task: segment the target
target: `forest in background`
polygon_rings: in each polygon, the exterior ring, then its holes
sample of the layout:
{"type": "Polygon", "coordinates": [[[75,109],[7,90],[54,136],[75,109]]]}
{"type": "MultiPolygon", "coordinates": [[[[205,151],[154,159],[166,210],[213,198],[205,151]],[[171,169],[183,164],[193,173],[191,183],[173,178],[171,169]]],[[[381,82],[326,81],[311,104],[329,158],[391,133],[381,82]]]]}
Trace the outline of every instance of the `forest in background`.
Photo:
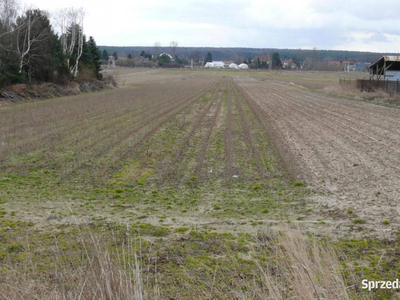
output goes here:
{"type": "MultiPolygon", "coordinates": [[[[363,52],[357,51],[327,50],[312,49],[308,50],[294,49],[262,48],[237,48],[223,47],[219,48],[213,47],[177,47],[176,54],[180,57],[197,60],[204,60],[208,52],[212,53],[213,60],[234,60],[238,57],[250,58],[253,59],[259,57],[266,57],[277,51],[281,58],[293,58],[297,57],[299,60],[304,61],[308,58],[320,61],[343,61],[366,62],[371,63],[377,60],[383,55],[396,55],[400,53],[363,52]]],[[[108,53],[112,53],[116,52],[120,57],[128,57],[129,54],[134,55],[138,55],[143,51],[155,55],[166,52],[171,54],[172,50],[170,46],[99,46],[100,50],[102,51],[106,50],[108,53]]]]}

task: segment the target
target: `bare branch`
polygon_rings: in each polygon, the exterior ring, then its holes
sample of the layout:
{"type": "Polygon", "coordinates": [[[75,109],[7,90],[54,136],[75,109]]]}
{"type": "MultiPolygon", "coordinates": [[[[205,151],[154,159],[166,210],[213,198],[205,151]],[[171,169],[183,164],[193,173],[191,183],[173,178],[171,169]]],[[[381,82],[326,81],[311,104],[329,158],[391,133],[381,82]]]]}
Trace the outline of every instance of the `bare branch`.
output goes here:
{"type": "Polygon", "coordinates": [[[47,34],[40,28],[41,31],[37,32],[32,32],[33,29],[36,23],[40,21],[44,16],[41,12],[39,12],[31,9],[26,11],[24,15],[17,20],[17,31],[16,40],[17,44],[16,51],[19,57],[19,72],[22,73],[22,68],[28,64],[29,55],[34,45],[38,44],[48,38],[47,34]]]}
{"type": "Polygon", "coordinates": [[[172,41],[171,40],[170,45],[173,55],[174,60],[176,56],[176,52],[178,47],[178,42],[176,41],[172,41]]]}
{"type": "Polygon", "coordinates": [[[79,60],[82,54],[83,46],[83,22],[85,13],[82,8],[76,9],[71,7],[61,10],[58,14],[56,19],[59,27],[61,40],[62,48],[63,53],[67,56],[66,63],[67,61],[67,66],[72,74],[76,76],[78,72],[78,68],[79,60]],[[76,44],[78,47],[78,51],[76,60],[74,65],[72,67],[71,64],[70,58],[74,51],[76,44]]]}
{"type": "Polygon", "coordinates": [[[160,42],[155,42],[154,45],[156,53],[156,57],[158,57],[160,53],[159,54],[160,50],[161,44],[160,42]]]}

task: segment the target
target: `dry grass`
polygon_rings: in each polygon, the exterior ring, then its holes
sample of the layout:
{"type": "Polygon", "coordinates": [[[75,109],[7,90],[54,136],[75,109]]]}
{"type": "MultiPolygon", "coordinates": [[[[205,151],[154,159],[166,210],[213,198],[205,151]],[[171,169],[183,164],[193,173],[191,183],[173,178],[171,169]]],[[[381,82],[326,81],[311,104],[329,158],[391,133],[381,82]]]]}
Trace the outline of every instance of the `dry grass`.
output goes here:
{"type": "Polygon", "coordinates": [[[229,267],[216,265],[208,270],[214,275],[208,279],[192,271],[186,271],[188,282],[198,283],[194,285],[188,284],[186,288],[195,290],[196,299],[270,299],[274,300],[289,299],[350,299],[343,279],[336,254],[328,245],[319,243],[316,239],[302,235],[297,231],[290,230],[276,234],[271,232],[258,235],[254,246],[251,255],[256,265],[252,273],[244,273],[240,266],[240,258],[229,254],[229,250],[225,250],[230,260],[229,267]],[[264,260],[267,254],[268,259],[264,260]]]}
{"type": "Polygon", "coordinates": [[[220,258],[221,263],[211,266],[203,265],[193,269],[182,264],[181,295],[170,296],[164,279],[169,276],[158,269],[156,260],[150,258],[158,257],[156,253],[149,253],[147,261],[143,257],[140,244],[127,237],[121,248],[109,248],[106,241],[98,235],[81,233],[83,255],[77,259],[73,254],[62,251],[56,245],[53,254],[55,270],[42,275],[33,261],[26,260],[25,272],[15,270],[8,265],[8,275],[0,281],[0,299],[153,299],[183,299],[188,296],[192,299],[343,299],[349,299],[341,274],[337,257],[331,248],[295,231],[261,234],[254,238],[255,242],[247,260],[255,264],[251,274],[244,273],[242,268],[243,260],[225,248],[220,258]],[[213,276],[203,276],[207,273],[213,276]]]}
{"type": "Polygon", "coordinates": [[[131,240],[128,240],[128,244],[123,246],[123,253],[111,252],[107,249],[107,244],[97,236],[91,233],[87,235],[81,234],[83,255],[77,258],[59,248],[56,240],[53,255],[54,270],[45,272],[41,271],[35,262],[28,259],[24,268],[25,272],[15,270],[12,266],[8,266],[8,275],[0,284],[0,299],[7,299],[130,299],[144,299],[145,295],[143,287],[141,263],[138,258],[131,240]]]}
{"type": "Polygon", "coordinates": [[[350,84],[336,84],[324,87],[323,91],[329,94],[336,96],[342,96],[365,101],[370,101],[374,103],[383,104],[400,105],[400,95],[391,95],[383,90],[378,89],[372,92],[360,91],[357,87],[357,82],[355,81],[350,84]]]}
{"type": "Polygon", "coordinates": [[[259,267],[264,278],[264,282],[270,292],[270,299],[286,299],[282,294],[282,287],[291,298],[302,299],[349,299],[339,266],[335,252],[327,245],[321,245],[311,238],[306,238],[293,231],[288,231],[283,234],[280,234],[277,239],[277,246],[276,257],[281,262],[277,266],[277,270],[278,276],[267,272],[259,265],[259,267]]]}

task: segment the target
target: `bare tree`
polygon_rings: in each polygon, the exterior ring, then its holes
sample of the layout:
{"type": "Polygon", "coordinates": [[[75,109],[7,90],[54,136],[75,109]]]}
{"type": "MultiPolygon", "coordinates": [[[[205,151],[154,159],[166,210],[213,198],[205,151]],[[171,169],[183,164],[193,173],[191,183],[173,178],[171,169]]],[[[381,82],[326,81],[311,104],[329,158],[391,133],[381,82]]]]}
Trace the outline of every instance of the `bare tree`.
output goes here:
{"type": "Polygon", "coordinates": [[[83,22],[85,13],[82,8],[76,9],[71,7],[66,9],[61,10],[58,15],[58,23],[60,31],[60,35],[62,47],[62,50],[66,57],[67,66],[71,73],[76,77],[78,73],[79,60],[82,54],[84,38],[83,29],[83,22]],[[77,51],[75,60],[73,64],[71,64],[71,56],[74,54],[75,46],[77,46],[77,51]]]}
{"type": "Polygon", "coordinates": [[[18,2],[15,0],[0,0],[0,18],[2,25],[7,31],[11,31],[12,27],[16,20],[19,6],[18,2]]]}
{"type": "Polygon", "coordinates": [[[25,12],[25,14],[17,19],[16,40],[17,45],[16,49],[19,59],[19,73],[22,73],[23,68],[25,65],[29,65],[30,54],[32,50],[35,46],[43,41],[48,38],[47,33],[39,28],[39,30],[34,30],[35,26],[40,22],[43,17],[43,13],[38,10],[34,10],[30,9],[25,12]]]}
{"type": "Polygon", "coordinates": [[[15,24],[19,7],[19,6],[16,0],[0,0],[0,64],[1,66],[1,61],[6,55],[5,53],[12,51],[13,45],[15,45],[15,42],[12,36],[15,30],[15,24]]]}
{"type": "Polygon", "coordinates": [[[161,44],[160,42],[155,42],[154,45],[156,53],[156,58],[158,57],[160,53],[159,54],[160,50],[161,44]]]}
{"type": "Polygon", "coordinates": [[[178,47],[178,42],[176,41],[172,41],[171,40],[170,45],[173,55],[174,60],[176,56],[176,52],[178,47]]]}

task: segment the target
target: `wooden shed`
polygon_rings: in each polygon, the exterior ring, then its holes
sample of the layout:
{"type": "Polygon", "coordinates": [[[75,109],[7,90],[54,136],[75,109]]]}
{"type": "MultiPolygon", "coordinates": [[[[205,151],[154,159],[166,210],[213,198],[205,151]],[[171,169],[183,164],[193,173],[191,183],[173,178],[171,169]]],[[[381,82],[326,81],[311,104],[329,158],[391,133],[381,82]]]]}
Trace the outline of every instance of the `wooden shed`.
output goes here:
{"type": "Polygon", "coordinates": [[[395,81],[400,80],[400,56],[383,56],[377,61],[369,66],[370,78],[372,80],[376,80],[395,81]]]}

